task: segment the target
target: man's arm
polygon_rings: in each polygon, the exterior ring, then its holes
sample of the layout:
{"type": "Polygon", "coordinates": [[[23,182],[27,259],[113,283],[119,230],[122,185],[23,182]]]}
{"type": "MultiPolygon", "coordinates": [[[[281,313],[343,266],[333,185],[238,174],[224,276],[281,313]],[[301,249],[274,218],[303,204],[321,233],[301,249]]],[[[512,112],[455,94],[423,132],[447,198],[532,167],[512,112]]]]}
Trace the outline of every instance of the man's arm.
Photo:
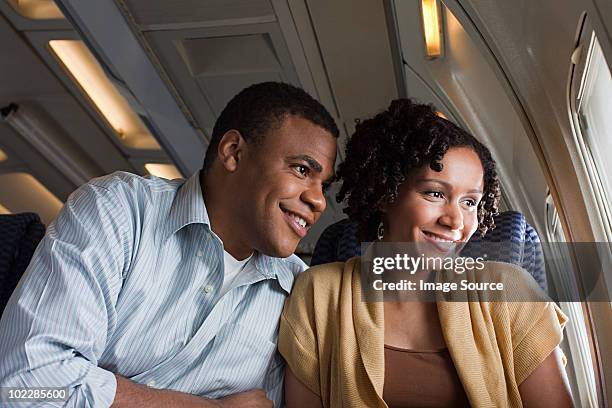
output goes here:
{"type": "Polygon", "coordinates": [[[157,407],[173,407],[177,406],[186,407],[216,408],[221,407],[213,400],[209,400],[188,394],[176,392],[168,390],[157,390],[131,381],[120,376],[116,376],[117,385],[115,398],[111,408],[125,408],[130,407],[134,408],[157,407]]]}
{"type": "Polygon", "coordinates": [[[114,398],[116,383],[114,374],[97,366],[116,319],[114,305],[121,286],[121,278],[131,250],[131,222],[119,197],[104,188],[86,184],[72,194],[56,220],[51,225],[34,254],[29,266],[7,305],[0,322],[0,387],[68,387],[66,407],[110,406],[114,398]]]}
{"type": "MultiPolygon", "coordinates": [[[[173,391],[155,390],[132,382],[98,366],[98,360],[104,351],[108,337],[112,334],[117,317],[115,306],[122,282],[122,272],[128,269],[131,257],[134,228],[128,203],[124,196],[97,185],[87,184],[71,195],[57,219],[49,228],[34,255],[29,267],[4,311],[0,325],[0,387],[68,387],[66,407],[79,407],[138,406],[217,407],[271,407],[263,391],[253,390],[215,401],[173,391]]],[[[27,403],[20,402],[19,407],[26,407],[27,403]]]]}
{"type": "Polygon", "coordinates": [[[232,395],[218,400],[207,399],[189,394],[168,390],[161,390],[153,389],[131,381],[117,375],[117,392],[113,403],[112,408],[151,408],[172,407],[195,408],[272,408],[273,404],[266,396],[264,390],[252,390],[237,394],[232,395]]]}

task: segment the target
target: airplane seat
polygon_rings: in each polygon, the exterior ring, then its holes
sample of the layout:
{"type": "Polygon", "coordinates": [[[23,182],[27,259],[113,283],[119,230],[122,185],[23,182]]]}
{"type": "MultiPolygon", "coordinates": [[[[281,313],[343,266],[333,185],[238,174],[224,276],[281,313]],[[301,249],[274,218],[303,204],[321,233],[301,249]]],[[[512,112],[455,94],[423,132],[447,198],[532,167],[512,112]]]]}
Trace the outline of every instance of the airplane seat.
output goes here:
{"type": "Polygon", "coordinates": [[[316,243],[310,265],[313,266],[320,264],[335,262],[343,262],[350,258],[361,254],[360,243],[358,239],[358,226],[347,218],[330,225],[324,230],[316,243]]]}
{"type": "Polygon", "coordinates": [[[11,295],[28,265],[38,244],[45,234],[45,227],[36,213],[22,213],[20,214],[0,215],[0,315],[1,315],[11,295]]]}
{"type": "MultiPolygon", "coordinates": [[[[547,292],[547,287],[543,252],[538,234],[521,213],[514,211],[508,211],[498,214],[495,218],[495,229],[488,231],[483,238],[478,233],[474,234],[462,252],[462,256],[480,256],[481,248],[478,248],[480,243],[499,243],[499,245],[492,244],[486,246],[487,259],[497,261],[513,263],[522,267],[530,273],[543,290],[547,292]]],[[[346,218],[329,226],[324,230],[315,247],[310,266],[338,261],[343,262],[350,258],[361,254],[361,246],[358,237],[358,226],[346,218]]]]}
{"type": "Polygon", "coordinates": [[[475,257],[482,252],[482,248],[477,248],[479,243],[489,243],[485,248],[489,260],[513,263],[520,266],[531,274],[541,288],[546,292],[547,286],[543,252],[538,234],[521,213],[516,211],[506,211],[495,217],[495,228],[482,237],[477,233],[471,238],[462,252],[462,256],[471,256],[475,257]]]}

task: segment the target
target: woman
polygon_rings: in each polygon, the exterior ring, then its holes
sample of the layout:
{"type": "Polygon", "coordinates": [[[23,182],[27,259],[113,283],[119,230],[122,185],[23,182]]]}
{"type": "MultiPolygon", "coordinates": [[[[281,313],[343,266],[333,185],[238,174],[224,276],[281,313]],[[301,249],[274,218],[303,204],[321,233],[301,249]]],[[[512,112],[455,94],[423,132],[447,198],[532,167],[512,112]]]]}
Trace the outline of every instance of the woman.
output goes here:
{"type": "MultiPolygon", "coordinates": [[[[500,407],[541,406],[562,407],[573,406],[559,348],[565,317],[554,304],[545,302],[398,302],[362,302],[359,257],[344,262],[318,266],[307,271],[298,278],[281,318],[279,350],[287,362],[285,396],[287,407],[417,407],[472,406],[500,407]]],[[[483,234],[492,226],[501,190],[490,151],[472,136],[450,122],[438,117],[431,107],[402,99],[393,101],[388,110],[359,124],[347,147],[346,159],[337,172],[343,183],[338,199],[347,199],[347,215],[359,223],[362,241],[410,242],[417,245],[444,246],[448,240],[461,246],[478,230],[483,234]]],[[[487,273],[511,285],[527,273],[510,264],[486,263],[487,273]]]]}

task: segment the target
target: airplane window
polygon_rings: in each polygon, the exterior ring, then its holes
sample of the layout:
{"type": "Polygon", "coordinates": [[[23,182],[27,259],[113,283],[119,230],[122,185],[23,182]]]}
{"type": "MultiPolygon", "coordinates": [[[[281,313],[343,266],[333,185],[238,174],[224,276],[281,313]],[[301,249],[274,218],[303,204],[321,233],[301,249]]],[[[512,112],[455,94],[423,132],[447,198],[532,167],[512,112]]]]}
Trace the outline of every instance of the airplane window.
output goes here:
{"type": "Polygon", "coordinates": [[[584,64],[584,73],[581,79],[576,101],[577,119],[581,137],[585,147],[592,161],[594,169],[595,182],[600,188],[608,204],[606,208],[612,208],[612,167],[606,164],[606,158],[612,154],[612,114],[612,77],[601,48],[594,32],[591,37],[587,55],[584,64]]]}
{"type": "MultiPolygon", "coordinates": [[[[609,113],[612,109],[612,78],[609,66],[591,23],[586,16],[581,23],[579,43],[572,56],[572,71],[569,90],[569,99],[570,113],[573,121],[575,141],[580,157],[580,163],[575,163],[586,171],[587,186],[592,191],[594,208],[597,212],[597,217],[593,217],[591,221],[601,241],[612,241],[612,168],[606,164],[606,156],[612,154],[612,140],[609,136],[612,132],[612,118],[609,113]]],[[[598,406],[593,361],[590,357],[588,338],[580,303],[566,303],[560,305],[571,321],[566,329],[569,346],[572,354],[572,363],[578,390],[577,401],[579,406],[598,406]]],[[[610,263],[610,253],[606,250],[599,252],[602,262],[610,263]]],[[[551,199],[547,204],[547,214],[554,206],[551,199]]],[[[557,232],[563,234],[557,216],[557,232]]],[[[556,235],[558,242],[563,242],[562,235],[556,235]]],[[[562,286],[563,276],[557,276],[562,286]]],[[[611,285],[605,279],[603,285],[611,285]]]]}
{"type": "MultiPolygon", "coordinates": [[[[562,344],[562,348],[571,363],[567,366],[573,396],[578,406],[587,407],[597,407],[596,381],[589,343],[589,338],[581,303],[577,302],[559,302],[559,306],[570,319],[565,330],[566,338],[562,344]]],[[[561,298],[572,298],[569,294],[578,290],[575,277],[570,275],[572,269],[565,266],[572,264],[571,256],[565,245],[550,244],[542,246],[544,250],[554,252],[546,254],[548,259],[552,261],[547,264],[547,275],[553,291],[561,298]]],[[[566,242],[560,219],[550,192],[546,199],[546,234],[548,243],[562,243],[566,242]]]]}

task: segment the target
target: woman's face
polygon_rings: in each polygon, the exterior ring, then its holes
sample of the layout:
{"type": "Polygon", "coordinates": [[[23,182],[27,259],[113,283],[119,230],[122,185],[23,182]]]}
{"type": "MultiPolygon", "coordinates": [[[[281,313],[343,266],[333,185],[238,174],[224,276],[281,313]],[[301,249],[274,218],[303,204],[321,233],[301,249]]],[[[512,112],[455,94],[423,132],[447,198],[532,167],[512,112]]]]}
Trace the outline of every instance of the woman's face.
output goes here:
{"type": "Polygon", "coordinates": [[[450,148],[441,162],[443,166],[442,172],[437,172],[426,166],[415,171],[411,177],[400,186],[398,200],[387,207],[384,216],[385,224],[384,241],[397,242],[413,242],[427,245],[417,245],[428,249],[423,252],[449,253],[459,249],[472,235],[478,227],[477,208],[483,194],[484,182],[484,172],[480,159],[472,149],[466,147],[450,148]]]}

